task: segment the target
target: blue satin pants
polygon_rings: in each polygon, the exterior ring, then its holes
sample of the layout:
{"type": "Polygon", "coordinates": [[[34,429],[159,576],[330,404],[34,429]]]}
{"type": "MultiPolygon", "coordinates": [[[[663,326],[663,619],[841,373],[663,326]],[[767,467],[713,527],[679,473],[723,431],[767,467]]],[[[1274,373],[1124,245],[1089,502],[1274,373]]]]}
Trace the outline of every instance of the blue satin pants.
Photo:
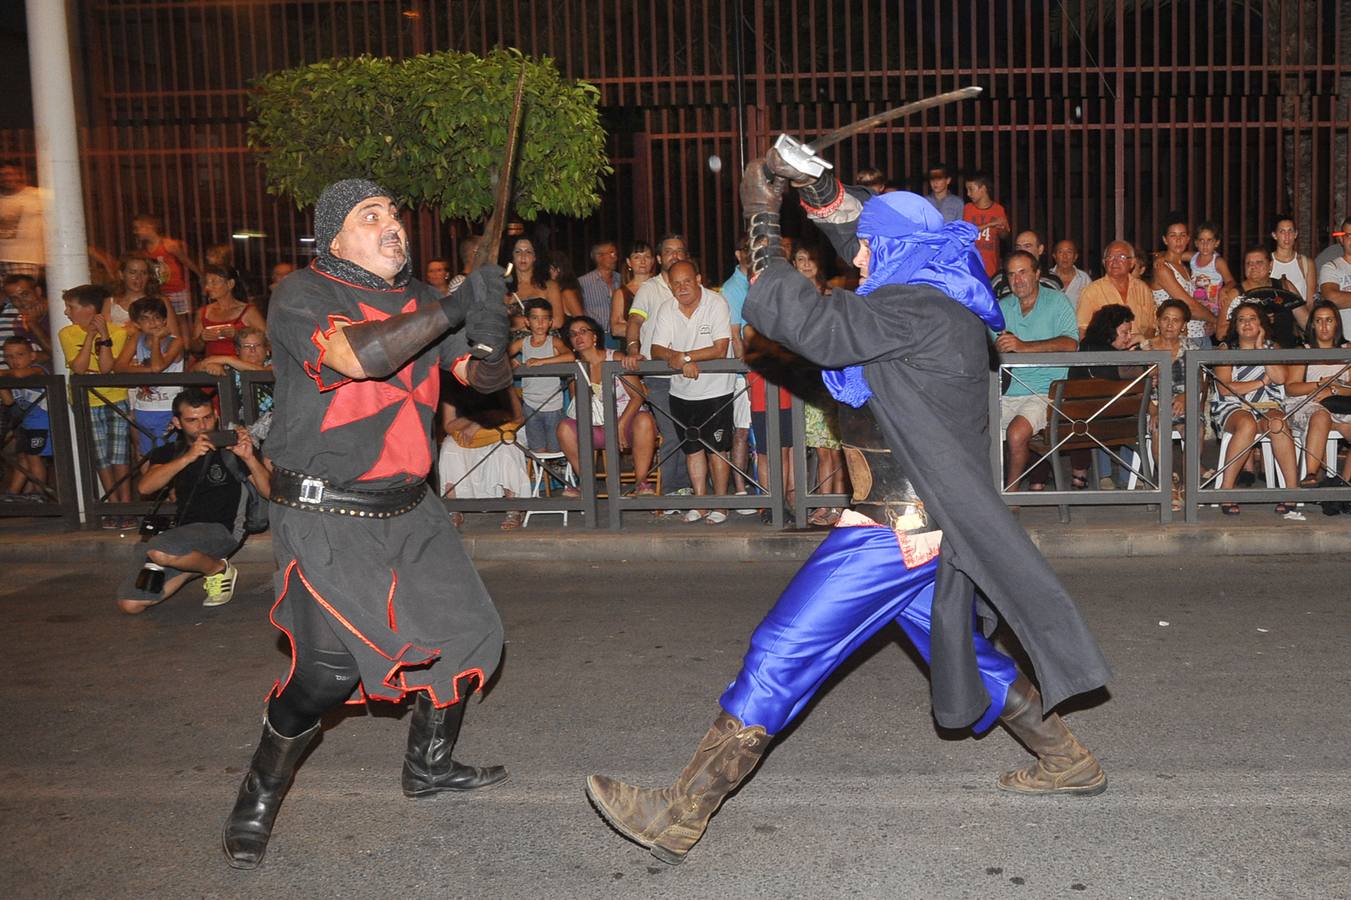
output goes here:
{"type": "MultiPolygon", "coordinates": [[[[938,558],[913,569],[906,568],[895,533],[885,527],[836,527],[806,562],[754,632],[741,671],[719,700],[722,708],[748,726],[761,725],[770,735],[777,733],[798,714],[838,665],[890,621],[896,620],[927,663],[930,658],[930,613],[938,558]]],[[[1013,660],[995,648],[978,630],[972,632],[979,671],[992,703],[971,728],[979,734],[994,724],[1003,709],[1008,689],[1018,675],[1013,660]]]]}

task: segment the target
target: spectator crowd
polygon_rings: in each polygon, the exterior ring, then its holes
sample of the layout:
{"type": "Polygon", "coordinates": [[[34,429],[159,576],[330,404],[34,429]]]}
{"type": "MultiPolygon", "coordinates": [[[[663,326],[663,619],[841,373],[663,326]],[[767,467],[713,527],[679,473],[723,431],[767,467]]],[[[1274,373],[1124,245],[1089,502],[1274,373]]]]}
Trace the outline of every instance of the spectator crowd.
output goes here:
{"type": "MultiPolygon", "coordinates": [[[[506,301],[512,326],[516,385],[486,398],[443,381],[437,482],[444,497],[577,496],[581,473],[614,465],[629,496],[742,497],[740,512],[752,516],[769,480],[768,410],[778,410],[786,503],[791,511],[798,490],[830,499],[809,501],[808,525],[833,525],[850,490],[834,405],[816,366],[767,341],[741,318],[750,259],[742,240],[731,272],[709,272],[683,235],[595,242],[580,276],[573,260],[515,222],[498,255],[510,268],[506,301]],[[805,401],[807,471],[793,471],[790,397],[805,401]],[[589,385],[592,465],[583,465],[577,407],[579,381],[589,385]],[[709,363],[744,360],[747,374],[709,371],[709,363]],[[613,417],[619,446],[604,450],[608,418],[613,417]],[[613,402],[603,403],[605,373],[612,378],[613,402]]],[[[1339,462],[1337,440],[1351,435],[1351,364],[1275,365],[1261,358],[1270,349],[1344,349],[1351,320],[1351,218],[1339,224],[1335,244],[1311,259],[1290,215],[1272,221],[1269,240],[1228,261],[1216,226],[1171,214],[1148,239],[1112,241],[1091,257],[1072,236],[1015,227],[989,176],[936,165],[927,170],[922,191],[946,220],[971,223],[982,264],[1004,312],[1005,329],[991,336],[992,350],[1007,363],[1029,352],[1164,350],[1173,358],[1173,396],[1147,398],[1151,453],[1134,446],[1134,460],[1157,459],[1165,402],[1172,432],[1186,425],[1182,369],[1187,351],[1216,348],[1253,352],[1253,363],[1213,366],[1203,386],[1204,432],[1221,445],[1210,486],[1229,488],[1266,476],[1288,486],[1343,484],[1351,475],[1351,455],[1339,462]]],[[[202,372],[233,379],[238,397],[247,392],[246,374],[270,370],[265,313],[271,289],[296,267],[280,261],[261,290],[233,265],[230,243],[210,247],[199,257],[150,212],[136,215],[125,247],[89,250],[96,281],[63,292],[65,319],[52,338],[43,281],[41,204],[18,161],[0,161],[0,330],[6,377],[48,373],[57,353],[72,373],[104,375],[202,372]]],[[[157,469],[179,458],[161,447],[183,447],[185,419],[174,409],[180,386],[101,387],[89,393],[91,464],[108,500],[124,501],[175,481],[157,469]]],[[[1013,365],[1003,370],[998,436],[1004,448],[1005,490],[1045,490],[1051,459],[1035,450],[1048,425],[1056,384],[1088,376],[1126,382],[1141,375],[1138,367],[1013,365]]],[[[2,390],[6,499],[48,497],[51,449],[44,392],[26,387],[2,390]]],[[[811,228],[784,241],[786,259],[824,295],[857,287],[858,274],[811,228]]],[[[1080,450],[1069,454],[1072,489],[1119,489],[1128,479],[1120,458],[1080,450]]],[[[447,294],[459,287],[472,264],[478,238],[460,240],[458,257],[433,257],[420,267],[424,281],[447,294]]],[[[651,514],[690,524],[721,525],[732,511],[692,500],[651,514]]],[[[856,182],[875,194],[896,189],[882,171],[856,172],[856,182]]],[[[255,399],[264,424],[248,440],[263,440],[271,397],[262,390],[255,399]]],[[[218,423],[232,428],[239,411],[223,410],[208,391],[218,423]]],[[[223,552],[212,548],[198,569],[214,575],[223,552]]],[[[528,517],[513,510],[500,523],[505,530],[520,527],[528,517]]],[[[110,515],[107,528],[133,527],[136,521],[110,515]]],[[[187,436],[200,457],[202,428],[187,436]]],[[[1173,475],[1175,505],[1182,489],[1173,475]]]]}

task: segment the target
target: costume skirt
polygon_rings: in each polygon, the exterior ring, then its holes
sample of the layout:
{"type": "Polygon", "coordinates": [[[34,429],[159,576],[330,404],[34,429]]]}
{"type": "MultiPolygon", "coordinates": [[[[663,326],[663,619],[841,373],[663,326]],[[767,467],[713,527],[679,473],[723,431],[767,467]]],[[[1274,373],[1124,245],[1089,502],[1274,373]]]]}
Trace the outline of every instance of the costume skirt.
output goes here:
{"type": "MultiPolygon", "coordinates": [[[[438,499],[429,493],[413,511],[388,519],[359,518],[270,506],[271,526],[278,570],[275,580],[277,598],[270,620],[291,639],[293,671],[296,643],[306,644],[305,635],[296,633],[306,619],[297,615],[294,604],[315,603],[324,611],[332,628],[355,659],[361,674],[361,698],[398,701],[409,691],[426,690],[437,708],[460,701],[457,684],[463,676],[476,676],[480,688],[498,666],[504,641],[499,615],[438,499]]],[[[278,683],[284,688],[290,671],[278,683]]]]}

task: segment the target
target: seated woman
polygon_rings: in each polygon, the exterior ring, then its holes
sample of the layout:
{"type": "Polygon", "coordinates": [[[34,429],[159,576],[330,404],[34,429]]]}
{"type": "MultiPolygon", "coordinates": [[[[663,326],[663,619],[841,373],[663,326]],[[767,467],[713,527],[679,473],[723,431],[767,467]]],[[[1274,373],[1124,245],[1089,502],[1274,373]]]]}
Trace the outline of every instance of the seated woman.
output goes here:
{"type": "MultiPolygon", "coordinates": [[[[1351,400],[1338,400],[1325,405],[1326,399],[1351,397],[1351,371],[1348,363],[1333,362],[1291,366],[1292,378],[1285,385],[1287,417],[1294,433],[1302,438],[1306,460],[1306,476],[1300,483],[1301,488],[1319,486],[1325,472],[1335,472],[1336,459],[1324,460],[1328,436],[1334,431],[1345,438],[1351,438],[1351,409],[1337,413],[1327,407],[1351,406],[1351,400]]],[[[1347,348],[1338,309],[1331,301],[1321,300],[1313,307],[1305,338],[1307,348],[1319,350],[1347,348]]],[[[1351,455],[1340,474],[1343,482],[1351,479],[1351,455]]],[[[1340,484],[1335,478],[1327,478],[1328,485],[1340,484]]]]}
{"type": "MultiPolygon", "coordinates": [[[[244,402],[243,384],[240,372],[271,372],[270,345],[264,330],[246,325],[237,331],[234,338],[234,353],[230,355],[213,355],[205,357],[197,366],[198,370],[219,376],[229,372],[233,380],[236,394],[240,402],[244,402]]],[[[259,384],[253,387],[257,392],[257,415],[261,416],[271,411],[274,403],[271,385],[259,384]]]]}
{"type": "MultiPolygon", "coordinates": [[[[1090,321],[1079,345],[1079,351],[1094,352],[1138,349],[1138,336],[1135,332],[1135,316],[1130,308],[1121,304],[1110,304],[1097,310],[1090,321]]],[[[1113,490],[1118,486],[1110,475],[1113,460],[1110,454],[1100,448],[1095,451],[1084,449],[1070,452],[1073,490],[1088,487],[1090,452],[1098,452],[1100,470],[1103,474],[1097,487],[1102,490],[1113,490]]],[[[1118,380],[1135,377],[1139,369],[1098,364],[1070,367],[1068,378],[1074,379],[1095,378],[1118,380]]]]}
{"type": "MultiPolygon", "coordinates": [[[[439,487],[443,498],[527,497],[531,489],[523,452],[516,442],[516,433],[524,418],[519,394],[510,387],[491,394],[481,394],[446,376],[442,383],[442,423],[446,436],[441,445],[438,464],[439,487]]],[[[500,528],[511,531],[522,524],[524,512],[513,509],[504,516],[500,528]]],[[[457,511],[450,516],[457,528],[464,523],[464,515],[457,511]]]]}
{"type": "MultiPolygon", "coordinates": [[[[1196,349],[1192,344],[1199,339],[1187,334],[1187,324],[1190,320],[1190,307],[1178,300],[1171,298],[1159,304],[1157,312],[1157,334],[1142,343],[1141,350],[1168,351],[1172,355],[1171,376],[1171,400],[1168,411],[1172,426],[1180,426],[1184,421],[1186,398],[1184,354],[1187,349],[1196,349]]],[[[1161,417],[1157,383],[1156,381],[1150,405],[1149,426],[1151,430],[1155,472],[1159,470],[1160,422],[1161,417]]],[[[1174,471],[1171,475],[1172,489],[1171,509],[1179,512],[1182,508],[1183,495],[1179,475],[1174,471]]],[[[1210,339],[1204,338],[1208,345],[1210,339]]]]}
{"type": "MultiPolygon", "coordinates": [[[[646,396],[636,375],[615,376],[614,387],[618,439],[621,452],[631,452],[633,456],[635,480],[634,494],[640,496],[656,495],[655,487],[647,480],[655,457],[657,429],[651,413],[641,409],[646,396]]],[[[618,358],[615,350],[602,348],[603,333],[600,325],[590,317],[580,316],[570,319],[564,332],[578,360],[578,366],[591,388],[592,441],[595,448],[604,448],[605,411],[601,394],[601,375],[603,362],[618,358]]],[[[575,384],[570,387],[574,400],[571,413],[558,424],[557,431],[560,446],[575,472],[581,472],[575,403],[575,384]]],[[[578,496],[577,488],[569,487],[564,490],[565,496],[578,496]]]]}
{"type": "MultiPolygon", "coordinates": [[[[1262,437],[1269,437],[1276,461],[1288,486],[1295,485],[1297,468],[1295,446],[1282,404],[1285,398],[1285,382],[1294,380],[1292,366],[1253,363],[1229,366],[1217,365],[1215,369],[1215,387],[1211,397],[1210,412],[1215,433],[1231,435],[1221,467],[1221,489],[1232,489],[1241,469],[1262,437]]],[[[1228,332],[1236,350],[1260,350],[1273,348],[1266,334],[1266,321],[1262,307],[1255,302],[1243,301],[1234,309],[1228,332]]],[[[1238,515],[1238,503],[1227,502],[1220,505],[1225,515],[1238,515]]],[[[1294,505],[1281,502],[1276,505],[1277,515],[1283,515],[1293,510],[1294,505]]]]}
{"type": "Polygon", "coordinates": [[[1225,308],[1216,325],[1215,342],[1220,343],[1229,341],[1233,313],[1240,302],[1247,301],[1259,303],[1268,319],[1267,339],[1280,346],[1293,347],[1294,320],[1292,311],[1304,306],[1304,299],[1284,277],[1272,278],[1273,260],[1271,252],[1264,246],[1255,246],[1244,254],[1243,277],[1238,285],[1225,289],[1221,293],[1221,301],[1225,308]],[[1291,341],[1284,340],[1287,333],[1291,334],[1291,341]]]}

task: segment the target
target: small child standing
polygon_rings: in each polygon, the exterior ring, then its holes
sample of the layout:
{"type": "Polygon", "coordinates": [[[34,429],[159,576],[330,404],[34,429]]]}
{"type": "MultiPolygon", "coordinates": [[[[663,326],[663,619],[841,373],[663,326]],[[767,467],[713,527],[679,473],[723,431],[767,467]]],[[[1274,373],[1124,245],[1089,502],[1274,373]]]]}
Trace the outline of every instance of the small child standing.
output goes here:
{"type": "MultiPolygon", "coordinates": [[[[525,416],[526,443],[531,450],[541,452],[558,452],[557,425],[563,417],[564,395],[560,379],[556,377],[533,376],[522,378],[522,400],[525,416]]],[[[573,362],[573,352],[551,331],[552,309],[548,301],[541,298],[534,298],[524,303],[530,334],[512,342],[508,355],[522,357],[515,365],[527,368],[546,364],[573,362]]]]}
{"type": "MultiPolygon", "coordinates": [[[[114,366],[118,373],[139,374],[168,372],[179,373],[183,371],[183,347],[179,336],[170,329],[164,301],[156,297],[142,297],[131,304],[129,316],[138,334],[135,340],[128,340],[114,366]]],[[[180,387],[143,385],[132,390],[133,417],[137,427],[135,438],[140,456],[147,456],[152,448],[165,443],[165,437],[171,426],[173,398],[179,391],[180,387]]]]}
{"type": "Polygon", "coordinates": [[[969,201],[963,209],[963,219],[976,227],[979,232],[975,245],[981,256],[988,277],[993,277],[1000,267],[1000,245],[1002,238],[1011,231],[1005,208],[993,199],[991,182],[987,174],[976,172],[967,179],[965,185],[969,201]]]}
{"type": "MultiPolygon", "coordinates": [[[[49,417],[43,389],[39,388],[0,389],[0,404],[6,407],[17,407],[16,414],[20,417],[15,433],[18,464],[11,473],[6,489],[6,496],[12,499],[21,499],[24,493],[40,493],[47,480],[47,462],[53,455],[49,434],[49,417]]],[[[12,335],[3,342],[4,369],[0,369],[0,376],[20,378],[50,374],[37,363],[34,347],[24,338],[12,335]]]]}

